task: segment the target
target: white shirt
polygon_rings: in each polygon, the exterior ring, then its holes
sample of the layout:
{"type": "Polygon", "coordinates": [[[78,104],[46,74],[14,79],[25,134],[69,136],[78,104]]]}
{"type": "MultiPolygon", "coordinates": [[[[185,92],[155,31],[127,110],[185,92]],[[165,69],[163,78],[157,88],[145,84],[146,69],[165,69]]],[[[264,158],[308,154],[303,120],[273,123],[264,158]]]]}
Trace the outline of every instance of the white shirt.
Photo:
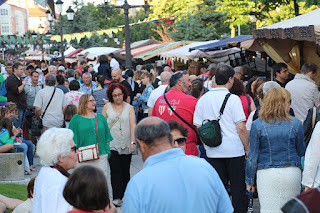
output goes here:
{"type": "Polygon", "coordinates": [[[96,73],[98,73],[98,67],[101,65],[99,63],[95,65],[94,66],[93,68],[96,73]]]}
{"type": "Polygon", "coordinates": [[[64,213],[69,211],[74,208],[64,199],[63,195],[63,191],[66,183],[68,179],[63,175],[56,169],[48,167],[42,167],[35,181],[34,189],[33,204],[32,213],[64,213]]]}
{"type": "Polygon", "coordinates": [[[148,107],[153,108],[157,99],[163,95],[168,85],[160,85],[160,86],[152,91],[149,97],[147,104],[148,107]]]}
{"type": "MultiPolygon", "coordinates": [[[[67,102],[64,94],[63,91],[57,88],[53,98],[44,116],[43,121],[43,126],[50,128],[52,127],[56,127],[58,128],[62,126],[64,121],[63,106],[67,106],[67,102]]],[[[42,115],[49,102],[54,90],[54,86],[46,86],[45,88],[40,90],[36,95],[34,102],[34,107],[40,107],[42,111],[41,110],[41,115],[42,115]]]]}
{"type": "Polygon", "coordinates": [[[302,185],[315,188],[319,186],[320,184],[320,154],[319,156],[320,150],[320,122],[318,122],[315,127],[311,137],[310,141],[306,150],[305,157],[303,174],[302,179],[302,185]]]}
{"type": "Polygon", "coordinates": [[[33,202],[32,198],[28,198],[27,200],[19,205],[14,209],[12,213],[32,213],[32,208],[33,202]]]}
{"type": "Polygon", "coordinates": [[[256,111],[257,110],[255,110],[251,112],[248,118],[246,124],[246,128],[248,132],[249,130],[250,132],[251,128],[253,121],[253,117],[256,111]]]}
{"type": "MultiPolygon", "coordinates": [[[[219,122],[221,128],[222,142],[218,147],[211,147],[204,145],[206,153],[209,158],[226,158],[239,157],[244,155],[244,147],[241,141],[236,128],[237,123],[242,122],[247,120],[245,116],[240,98],[232,93],[228,100],[223,113],[219,122]]],[[[203,95],[199,100],[196,106],[193,120],[193,124],[197,126],[201,126],[204,120],[208,119],[211,120],[217,120],[221,107],[226,95],[229,93],[229,89],[220,87],[218,88],[213,88],[208,92],[203,95]]]]}
{"type": "Polygon", "coordinates": [[[117,60],[113,58],[112,59],[110,62],[110,66],[112,70],[116,68],[120,68],[120,66],[117,60]]]}

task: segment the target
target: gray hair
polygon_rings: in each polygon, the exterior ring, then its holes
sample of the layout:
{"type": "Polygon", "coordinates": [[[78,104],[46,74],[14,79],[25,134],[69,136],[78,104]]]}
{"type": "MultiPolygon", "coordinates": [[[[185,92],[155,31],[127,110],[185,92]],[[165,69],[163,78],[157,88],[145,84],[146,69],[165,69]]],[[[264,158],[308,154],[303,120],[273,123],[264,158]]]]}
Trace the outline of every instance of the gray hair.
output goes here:
{"type": "Polygon", "coordinates": [[[83,74],[83,77],[86,75],[91,77],[92,79],[92,76],[90,72],[87,72],[83,74]]]}
{"type": "Polygon", "coordinates": [[[59,163],[58,157],[63,157],[68,156],[71,150],[71,146],[70,143],[73,139],[74,134],[73,134],[72,130],[64,128],[50,128],[43,133],[39,140],[37,144],[37,154],[40,158],[40,161],[43,166],[54,166],[58,163],[59,163]]]}
{"type": "Polygon", "coordinates": [[[272,88],[280,87],[280,86],[277,82],[273,81],[269,81],[265,83],[264,82],[263,89],[263,93],[265,94],[272,88]]]}
{"type": "Polygon", "coordinates": [[[233,68],[235,72],[236,73],[240,73],[242,69],[243,70],[244,69],[240,66],[238,66],[233,68]]]}
{"type": "Polygon", "coordinates": [[[57,71],[57,70],[56,66],[52,65],[51,64],[48,68],[49,71],[50,68],[54,68],[55,71],[57,71]]]}
{"type": "Polygon", "coordinates": [[[160,75],[161,81],[162,83],[167,82],[169,82],[172,75],[170,72],[166,71],[162,72],[160,75]]]}
{"type": "Polygon", "coordinates": [[[73,69],[69,69],[66,74],[68,78],[76,76],[75,75],[75,71],[73,69]]]}
{"type": "Polygon", "coordinates": [[[45,84],[48,86],[55,86],[56,82],[57,82],[56,77],[55,75],[51,74],[50,74],[46,77],[45,82],[45,84]]]}
{"type": "Polygon", "coordinates": [[[139,122],[135,129],[135,138],[140,140],[144,142],[145,144],[150,145],[155,145],[155,140],[166,136],[168,137],[168,140],[169,144],[172,140],[172,137],[170,132],[170,128],[168,124],[163,120],[159,118],[155,117],[148,117],[139,122]]]}

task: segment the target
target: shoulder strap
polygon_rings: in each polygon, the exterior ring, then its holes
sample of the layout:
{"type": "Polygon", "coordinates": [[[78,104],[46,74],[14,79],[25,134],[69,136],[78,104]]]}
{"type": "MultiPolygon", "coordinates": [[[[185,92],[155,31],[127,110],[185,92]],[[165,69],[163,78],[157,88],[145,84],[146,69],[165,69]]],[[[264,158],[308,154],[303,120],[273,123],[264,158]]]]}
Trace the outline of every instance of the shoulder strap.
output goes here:
{"type": "Polygon", "coordinates": [[[246,96],[248,104],[248,111],[250,115],[251,109],[250,108],[251,102],[248,94],[244,95],[246,96]]]}
{"type": "Polygon", "coordinates": [[[232,93],[228,93],[225,97],[224,101],[220,109],[220,114],[218,118],[218,122],[221,118],[221,114],[222,115],[225,108],[227,102],[231,94],[232,93]]]}
{"type": "Polygon", "coordinates": [[[52,95],[43,113],[41,116],[41,118],[42,120],[44,116],[52,100],[56,90],[56,87],[55,87],[52,95]]]}
{"type": "Polygon", "coordinates": [[[182,121],[187,125],[196,133],[197,137],[199,137],[198,131],[190,124],[181,117],[172,107],[168,101],[165,94],[164,93],[164,98],[167,104],[170,108],[173,113],[182,121]]]}
{"type": "Polygon", "coordinates": [[[98,145],[99,138],[98,133],[98,125],[96,113],[95,115],[96,128],[96,132],[97,144],[98,145]]]}
{"type": "Polygon", "coordinates": [[[312,128],[313,130],[315,126],[316,116],[316,107],[313,107],[313,111],[312,120],[312,128]]]}

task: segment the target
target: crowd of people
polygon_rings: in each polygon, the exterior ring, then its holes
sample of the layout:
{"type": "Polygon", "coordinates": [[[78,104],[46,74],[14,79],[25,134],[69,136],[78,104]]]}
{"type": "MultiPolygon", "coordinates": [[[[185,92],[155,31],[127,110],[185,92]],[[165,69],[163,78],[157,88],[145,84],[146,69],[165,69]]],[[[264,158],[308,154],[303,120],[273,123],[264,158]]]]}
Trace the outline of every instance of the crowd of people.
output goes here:
{"type": "Polygon", "coordinates": [[[319,68],[314,63],[307,63],[302,66],[301,71],[290,80],[287,64],[280,63],[273,66],[275,80],[271,81],[265,77],[255,77],[244,79],[246,72],[244,67],[231,67],[226,65],[198,62],[196,66],[190,65],[187,70],[173,70],[167,63],[161,66],[139,65],[134,69],[122,69],[113,54],[100,56],[98,66],[89,65],[84,61],[67,65],[57,64],[48,66],[46,61],[41,61],[40,65],[7,62],[5,71],[0,75],[0,82],[6,90],[6,94],[1,93],[0,152],[23,152],[25,174],[29,175],[34,168],[32,155],[35,148],[42,166],[37,177],[31,180],[28,189],[28,200],[24,202],[18,200],[0,196],[0,212],[8,208],[18,212],[91,212],[95,211],[116,212],[116,207],[122,206],[122,212],[248,212],[247,194],[253,192],[259,196],[260,212],[299,212],[301,208],[308,212],[319,212],[320,208],[316,205],[319,199],[320,167],[320,123],[319,89],[314,80],[319,68]],[[221,144],[213,146],[203,140],[200,130],[206,124],[216,120],[220,130],[215,133],[221,136],[221,144]],[[143,170],[133,177],[129,177],[132,154],[140,154],[144,163],[143,170]],[[304,196],[313,197],[314,201],[305,202],[304,196]],[[107,184],[110,180],[111,189],[107,184]]]}

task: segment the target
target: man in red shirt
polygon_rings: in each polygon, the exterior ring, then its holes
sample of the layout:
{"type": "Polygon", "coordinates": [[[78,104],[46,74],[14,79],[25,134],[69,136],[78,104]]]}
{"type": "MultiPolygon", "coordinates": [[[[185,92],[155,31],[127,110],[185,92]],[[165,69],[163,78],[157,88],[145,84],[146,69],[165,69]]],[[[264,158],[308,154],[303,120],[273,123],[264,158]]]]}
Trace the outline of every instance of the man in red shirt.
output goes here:
{"type": "MultiPolygon", "coordinates": [[[[171,76],[170,83],[170,90],[165,94],[168,101],[177,114],[181,116],[185,120],[195,128],[197,128],[193,124],[193,116],[196,104],[197,104],[197,99],[190,95],[188,95],[189,88],[191,87],[191,82],[189,76],[186,72],[179,72],[171,76]]],[[[160,96],[156,102],[153,108],[152,115],[161,118],[167,122],[171,120],[175,120],[182,123],[184,127],[188,129],[188,135],[185,154],[189,155],[198,155],[198,150],[196,146],[197,142],[197,138],[195,132],[187,125],[183,122],[172,112],[170,108],[167,104],[163,96],[160,96]]]]}

